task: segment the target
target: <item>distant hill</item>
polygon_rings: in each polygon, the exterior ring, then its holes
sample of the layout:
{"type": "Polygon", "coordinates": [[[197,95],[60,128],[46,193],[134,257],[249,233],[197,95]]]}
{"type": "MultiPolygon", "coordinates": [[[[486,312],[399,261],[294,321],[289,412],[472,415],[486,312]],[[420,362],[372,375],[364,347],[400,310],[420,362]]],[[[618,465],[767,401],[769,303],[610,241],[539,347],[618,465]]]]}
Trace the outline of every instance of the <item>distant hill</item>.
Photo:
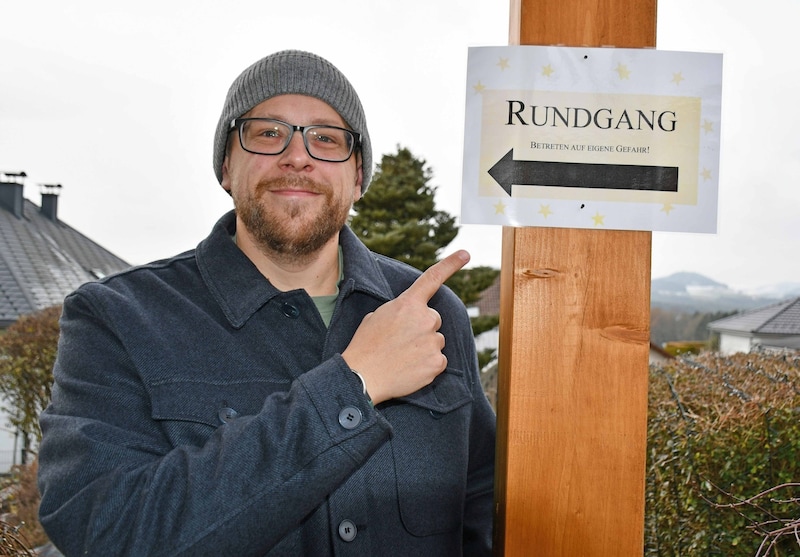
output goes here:
{"type": "Polygon", "coordinates": [[[766,305],[795,296],[800,296],[800,283],[785,283],[761,287],[747,291],[734,290],[701,274],[689,272],[680,272],[664,277],[651,280],[651,306],[680,311],[697,312],[741,311],[766,305]]]}
{"type": "Polygon", "coordinates": [[[652,286],[664,291],[681,292],[686,292],[689,287],[699,287],[718,288],[727,289],[726,285],[715,281],[701,274],[689,272],[678,272],[666,277],[655,279],[651,282],[652,286]]]}

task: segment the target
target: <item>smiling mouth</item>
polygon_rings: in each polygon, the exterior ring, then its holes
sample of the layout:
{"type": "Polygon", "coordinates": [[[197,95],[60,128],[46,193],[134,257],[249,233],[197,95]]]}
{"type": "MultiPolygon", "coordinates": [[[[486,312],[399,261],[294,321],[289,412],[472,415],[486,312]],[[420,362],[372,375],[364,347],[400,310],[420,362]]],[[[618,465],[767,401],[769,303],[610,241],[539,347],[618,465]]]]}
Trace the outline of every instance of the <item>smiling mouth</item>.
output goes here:
{"type": "Polygon", "coordinates": [[[311,197],[324,194],[323,188],[311,180],[303,179],[295,179],[281,178],[281,179],[265,181],[258,184],[257,189],[268,192],[272,194],[289,197],[311,197]]]}
{"type": "Polygon", "coordinates": [[[320,192],[312,191],[308,190],[286,189],[270,189],[270,193],[278,195],[294,197],[307,197],[320,195],[320,192]]]}

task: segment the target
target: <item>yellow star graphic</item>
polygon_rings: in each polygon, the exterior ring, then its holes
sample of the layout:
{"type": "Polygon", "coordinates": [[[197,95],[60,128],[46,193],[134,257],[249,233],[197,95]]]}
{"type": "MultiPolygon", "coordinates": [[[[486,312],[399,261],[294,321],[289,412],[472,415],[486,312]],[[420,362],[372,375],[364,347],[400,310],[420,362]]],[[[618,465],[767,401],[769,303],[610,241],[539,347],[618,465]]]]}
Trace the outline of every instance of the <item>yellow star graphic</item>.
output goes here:
{"type": "Polygon", "coordinates": [[[671,81],[677,85],[680,85],[681,81],[685,79],[682,75],[682,72],[677,72],[679,73],[674,73],[671,81]]]}
{"type": "Polygon", "coordinates": [[[701,126],[706,133],[709,133],[713,131],[713,123],[707,120],[704,120],[703,124],[701,126]]]}
{"type": "Polygon", "coordinates": [[[500,67],[501,71],[506,69],[509,67],[509,63],[508,58],[500,58],[498,64],[496,64],[500,67]]]}
{"type": "Polygon", "coordinates": [[[621,63],[620,62],[615,70],[618,74],[620,79],[628,79],[631,73],[627,66],[621,63]]]}
{"type": "Polygon", "coordinates": [[[485,90],[485,86],[480,82],[479,80],[477,84],[473,86],[474,91],[479,94],[483,92],[485,90]]]}
{"type": "Polygon", "coordinates": [[[547,76],[545,77],[550,77],[554,72],[555,71],[550,64],[547,65],[542,67],[542,75],[547,76]]]}
{"type": "Polygon", "coordinates": [[[591,217],[594,222],[595,226],[604,226],[604,215],[600,215],[599,211],[592,217],[591,217]]]}
{"type": "Polygon", "coordinates": [[[550,209],[550,205],[540,205],[540,209],[538,212],[544,216],[545,220],[550,214],[554,214],[553,213],[550,209]]]}
{"type": "Polygon", "coordinates": [[[672,204],[668,203],[665,203],[662,208],[661,211],[666,213],[668,215],[673,208],[672,204]]]}
{"type": "Polygon", "coordinates": [[[505,214],[505,210],[506,206],[502,201],[498,201],[494,206],[495,210],[495,214],[505,214]]]}
{"type": "Polygon", "coordinates": [[[711,179],[712,175],[710,170],[706,168],[705,167],[701,173],[702,178],[707,181],[711,179]]]}

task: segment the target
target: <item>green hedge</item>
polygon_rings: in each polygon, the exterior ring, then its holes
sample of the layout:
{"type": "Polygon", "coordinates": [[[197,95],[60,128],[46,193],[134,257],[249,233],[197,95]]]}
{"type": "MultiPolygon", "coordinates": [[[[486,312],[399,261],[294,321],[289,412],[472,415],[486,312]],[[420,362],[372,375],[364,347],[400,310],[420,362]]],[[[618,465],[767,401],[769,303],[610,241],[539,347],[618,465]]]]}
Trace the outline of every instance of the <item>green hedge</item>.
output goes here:
{"type": "Polygon", "coordinates": [[[651,367],[649,392],[648,467],[646,494],[645,554],[653,557],[732,556],[770,555],[774,557],[800,555],[800,546],[793,535],[780,535],[780,528],[796,523],[800,516],[800,488],[789,486],[759,497],[761,493],[779,485],[800,481],[800,353],[769,354],[759,353],[722,356],[717,353],[701,353],[651,367]],[[768,552],[764,540],[775,543],[768,552]]]}

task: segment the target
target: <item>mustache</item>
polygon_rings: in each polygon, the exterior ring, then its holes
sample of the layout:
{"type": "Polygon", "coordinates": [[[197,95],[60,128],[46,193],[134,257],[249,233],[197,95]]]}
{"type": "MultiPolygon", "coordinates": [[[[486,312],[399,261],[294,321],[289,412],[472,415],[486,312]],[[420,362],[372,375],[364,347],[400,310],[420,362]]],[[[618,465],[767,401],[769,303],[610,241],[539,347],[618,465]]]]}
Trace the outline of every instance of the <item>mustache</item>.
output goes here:
{"type": "Polygon", "coordinates": [[[266,191],[293,190],[298,190],[307,191],[320,194],[328,192],[328,188],[316,181],[307,177],[293,175],[278,178],[259,181],[256,185],[256,192],[260,194],[266,191]]]}

